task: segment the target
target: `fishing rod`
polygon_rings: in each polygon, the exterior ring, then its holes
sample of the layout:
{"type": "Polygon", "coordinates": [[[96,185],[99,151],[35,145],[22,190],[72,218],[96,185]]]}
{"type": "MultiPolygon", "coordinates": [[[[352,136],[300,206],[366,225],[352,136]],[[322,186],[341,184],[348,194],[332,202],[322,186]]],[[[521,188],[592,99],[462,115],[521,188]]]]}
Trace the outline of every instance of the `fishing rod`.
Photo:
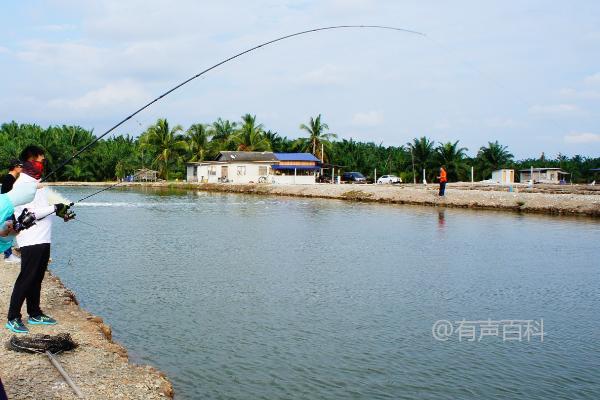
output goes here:
{"type": "MultiPolygon", "coordinates": [[[[305,30],[282,36],[259,44],[240,52],[221,61],[211,66],[183,81],[147,103],[117,123],[102,134],[80,149],[73,155],[64,161],[49,173],[42,178],[39,182],[45,182],[72,161],[104,137],[144,110],[176,90],[205,74],[241,56],[277,42],[298,36],[319,32],[340,29],[374,29],[387,30],[427,37],[424,33],[404,28],[380,25],[336,25],[305,30]]],[[[89,195],[73,203],[70,203],[67,208],[71,207],[75,204],[87,199],[100,193],[113,188],[123,183],[118,181],[117,183],[89,195]]],[[[57,212],[55,211],[38,220],[43,219],[57,212]]]]}
{"type": "Polygon", "coordinates": [[[378,29],[396,31],[426,37],[424,33],[403,28],[379,25],[338,25],[332,26],[316,28],[285,35],[262,43],[240,52],[221,61],[209,67],[178,84],[160,95],[138,109],[113,126],[79,150],[72,156],[63,162],[57,167],[41,179],[41,182],[45,182],[63,168],[69,163],[92,146],[101,139],[142,111],[171,93],[199,77],[241,56],[274,43],[294,37],[307,34],[330,30],[341,29],[378,29]]]}

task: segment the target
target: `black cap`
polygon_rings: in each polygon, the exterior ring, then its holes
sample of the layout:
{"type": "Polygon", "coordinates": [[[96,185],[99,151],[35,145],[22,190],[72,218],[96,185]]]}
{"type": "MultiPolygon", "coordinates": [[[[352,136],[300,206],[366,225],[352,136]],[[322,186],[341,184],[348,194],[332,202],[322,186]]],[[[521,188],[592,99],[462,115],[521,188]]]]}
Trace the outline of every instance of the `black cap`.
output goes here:
{"type": "Polygon", "coordinates": [[[12,170],[17,167],[21,167],[23,166],[21,161],[17,159],[11,159],[9,162],[9,167],[8,165],[9,170],[12,170]]]}

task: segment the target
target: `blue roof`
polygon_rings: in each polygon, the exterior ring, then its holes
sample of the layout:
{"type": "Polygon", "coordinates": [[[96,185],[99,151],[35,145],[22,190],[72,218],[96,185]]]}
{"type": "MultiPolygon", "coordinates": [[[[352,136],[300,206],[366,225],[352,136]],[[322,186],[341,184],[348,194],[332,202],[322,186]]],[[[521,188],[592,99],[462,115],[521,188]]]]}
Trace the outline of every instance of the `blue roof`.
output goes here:
{"type": "Polygon", "coordinates": [[[300,170],[318,170],[322,167],[318,166],[314,166],[298,165],[272,165],[271,168],[275,170],[295,170],[293,169],[300,170]]]}
{"type": "Polygon", "coordinates": [[[311,161],[320,162],[320,160],[312,154],[308,153],[274,153],[275,157],[280,161],[311,161]]]}

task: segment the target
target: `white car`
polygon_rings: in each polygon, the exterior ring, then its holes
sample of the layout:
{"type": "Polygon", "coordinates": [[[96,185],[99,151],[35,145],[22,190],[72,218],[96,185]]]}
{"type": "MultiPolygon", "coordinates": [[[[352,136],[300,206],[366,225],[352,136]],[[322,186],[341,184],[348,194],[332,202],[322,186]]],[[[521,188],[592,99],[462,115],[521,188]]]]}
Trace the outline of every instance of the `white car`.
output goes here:
{"type": "Polygon", "coordinates": [[[398,177],[394,175],[384,175],[379,178],[378,177],[377,183],[380,184],[391,184],[400,183],[402,182],[401,178],[398,177]]]}

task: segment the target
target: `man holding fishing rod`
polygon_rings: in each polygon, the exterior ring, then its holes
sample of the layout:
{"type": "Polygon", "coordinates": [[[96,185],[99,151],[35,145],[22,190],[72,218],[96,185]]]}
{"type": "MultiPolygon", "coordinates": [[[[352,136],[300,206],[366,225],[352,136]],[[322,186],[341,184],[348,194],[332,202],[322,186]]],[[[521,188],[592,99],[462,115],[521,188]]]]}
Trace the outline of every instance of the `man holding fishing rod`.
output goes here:
{"type": "MultiPolygon", "coordinates": [[[[30,203],[14,207],[17,216],[25,209],[35,214],[36,220],[34,225],[20,232],[16,238],[21,251],[21,270],[13,288],[8,315],[8,321],[5,326],[14,333],[28,333],[28,329],[23,323],[21,317],[21,310],[23,303],[27,302],[28,323],[32,325],[56,325],[56,320],[44,314],[40,307],[40,300],[41,286],[48,264],[50,253],[52,218],[47,218],[54,213],[66,222],[75,216],[69,209],[69,205],[61,203],[51,205],[48,200],[48,189],[39,186],[33,199],[30,203]]],[[[23,185],[39,184],[44,171],[45,159],[44,150],[37,146],[32,145],[25,148],[22,152],[20,158],[23,162],[23,169],[21,174],[14,184],[14,190],[23,185]]]]}

